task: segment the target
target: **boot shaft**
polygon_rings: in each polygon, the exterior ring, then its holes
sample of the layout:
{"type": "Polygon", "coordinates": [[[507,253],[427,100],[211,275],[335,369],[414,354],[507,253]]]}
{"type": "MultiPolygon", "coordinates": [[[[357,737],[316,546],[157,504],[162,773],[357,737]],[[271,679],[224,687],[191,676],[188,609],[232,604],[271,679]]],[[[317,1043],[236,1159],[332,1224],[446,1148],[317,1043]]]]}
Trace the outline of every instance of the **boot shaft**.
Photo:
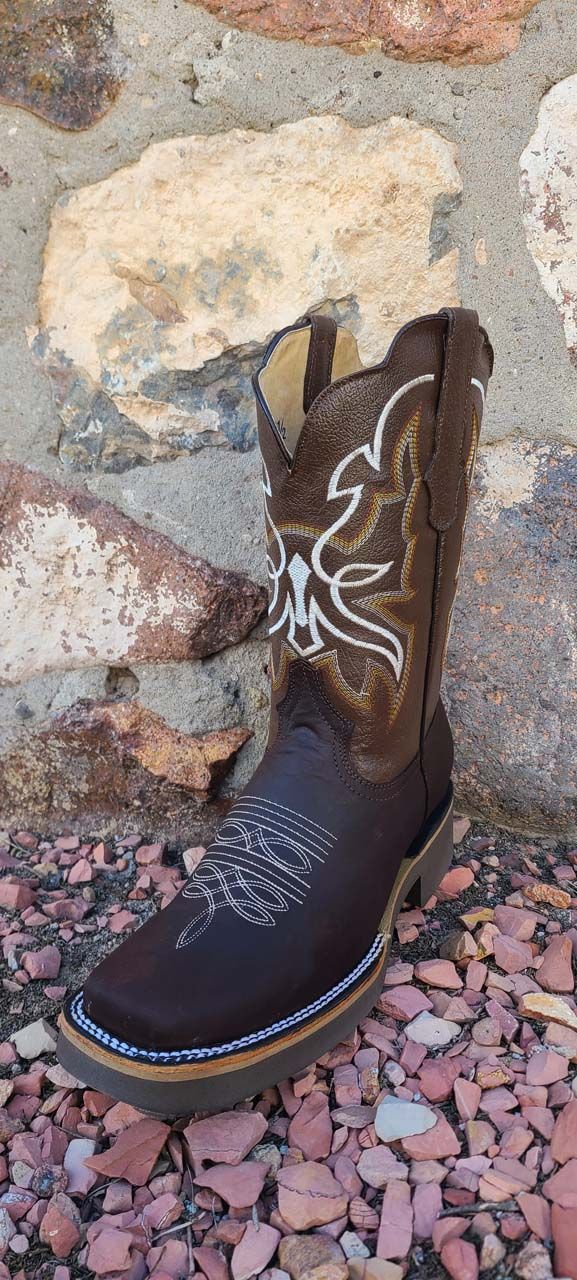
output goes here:
{"type": "Polygon", "coordinates": [[[271,731],[274,738],[277,709],[286,694],[290,676],[302,663],[315,670],[332,708],[352,727],[350,746],[355,767],[366,779],[380,783],[396,777],[419,753],[436,714],[486,387],[492,370],[492,349],[475,313],[456,309],[415,320],[400,331],[382,364],[363,370],[353,337],[326,317],[312,317],[273,339],[255,380],[259,434],[263,463],[270,588],[270,622],[273,713],[271,731]]]}

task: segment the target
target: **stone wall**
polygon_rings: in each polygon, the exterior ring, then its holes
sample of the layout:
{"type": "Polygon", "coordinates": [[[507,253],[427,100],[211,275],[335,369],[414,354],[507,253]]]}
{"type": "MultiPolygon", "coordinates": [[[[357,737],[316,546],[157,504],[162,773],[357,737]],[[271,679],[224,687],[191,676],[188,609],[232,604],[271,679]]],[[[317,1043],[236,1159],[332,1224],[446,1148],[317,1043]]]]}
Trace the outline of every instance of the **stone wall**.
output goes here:
{"type": "Polygon", "coordinates": [[[125,826],[195,842],[212,824],[228,794],[248,779],[262,751],[266,734],[267,670],[259,474],[249,376],[271,333],[311,307],[322,307],[354,328],[365,361],[380,359],[397,327],[413,315],[459,300],[477,307],[494,343],[496,355],[446,678],[446,694],[455,728],[459,801],[463,808],[527,830],[577,831],[577,79],[574,0],[492,0],[483,6],[452,0],[435,7],[417,0],[279,2],[139,0],[23,0],[18,9],[0,0],[0,171],[2,322],[0,481],[0,596],[3,606],[0,682],[0,824],[50,829],[125,826]]]}

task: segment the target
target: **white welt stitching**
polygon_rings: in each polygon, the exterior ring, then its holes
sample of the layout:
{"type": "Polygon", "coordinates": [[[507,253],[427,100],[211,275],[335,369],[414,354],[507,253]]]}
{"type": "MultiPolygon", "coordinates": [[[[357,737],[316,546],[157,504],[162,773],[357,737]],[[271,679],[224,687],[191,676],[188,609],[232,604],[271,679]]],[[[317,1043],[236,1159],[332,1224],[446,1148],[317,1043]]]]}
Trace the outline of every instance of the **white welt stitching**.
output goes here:
{"type": "Polygon", "coordinates": [[[221,1045],[213,1047],[167,1051],[149,1051],[127,1043],[109,1034],[90,1019],[84,1012],[82,992],[77,995],[71,1005],[71,1013],[75,1022],[101,1043],[125,1056],[143,1058],[150,1061],[172,1063],[203,1060],[228,1054],[251,1046],[292,1027],[310,1017],[329,1004],[355,982],[374,962],[383,950],[384,937],[378,934],[364,959],[339,983],[317,1000],[300,1010],[262,1030],[221,1045]]]}

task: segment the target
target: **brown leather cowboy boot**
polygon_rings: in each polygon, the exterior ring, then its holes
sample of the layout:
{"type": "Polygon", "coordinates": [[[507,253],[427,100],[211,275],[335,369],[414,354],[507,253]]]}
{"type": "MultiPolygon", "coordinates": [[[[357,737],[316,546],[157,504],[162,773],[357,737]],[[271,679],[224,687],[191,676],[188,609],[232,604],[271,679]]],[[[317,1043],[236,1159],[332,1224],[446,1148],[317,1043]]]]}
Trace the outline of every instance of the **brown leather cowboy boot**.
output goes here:
{"type": "Polygon", "coordinates": [[[234,802],[200,865],[178,897],[98,966],[61,1016],[60,1059],[78,1078],[137,1106],[166,1116],[227,1106],[303,1069],[348,1034],[379,994],[396,916],[403,902],[426,903],[452,856],[451,734],[439,692],[485,391],[492,367],[492,350],[474,312],[452,309],[416,320],[401,330],[382,364],[363,370],[352,336],[327,318],[313,316],[276,336],[255,379],[265,486],[272,651],[272,711],[270,744],[246,792],[234,802]]]}

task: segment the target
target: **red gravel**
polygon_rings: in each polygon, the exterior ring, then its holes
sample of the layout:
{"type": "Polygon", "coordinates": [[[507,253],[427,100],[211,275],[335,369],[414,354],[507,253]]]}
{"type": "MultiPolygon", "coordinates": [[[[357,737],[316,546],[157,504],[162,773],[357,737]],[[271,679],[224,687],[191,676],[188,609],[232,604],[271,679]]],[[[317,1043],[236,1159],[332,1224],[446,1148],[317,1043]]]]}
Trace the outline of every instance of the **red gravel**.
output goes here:
{"type": "Polygon", "coordinates": [[[473,1280],[480,1274],[538,1280],[553,1276],[577,1280],[577,1008],[574,995],[577,946],[577,851],[560,850],[544,839],[530,844],[475,828],[460,818],[455,864],[427,909],[402,914],[385,986],[377,1007],[352,1038],[300,1075],[227,1114],[163,1124],[78,1083],[54,1062],[54,1029],[60,1000],[127,931],[170,900],[201,855],[198,847],[180,854],[131,834],[110,842],[65,835],[49,843],[26,831],[0,837],[0,933],[4,958],[0,1077],[0,1279],[69,1280],[70,1276],[171,1280],[197,1273],[201,1280],[247,1280],[260,1273],[268,1280],[395,1280],[445,1276],[473,1280]]]}

